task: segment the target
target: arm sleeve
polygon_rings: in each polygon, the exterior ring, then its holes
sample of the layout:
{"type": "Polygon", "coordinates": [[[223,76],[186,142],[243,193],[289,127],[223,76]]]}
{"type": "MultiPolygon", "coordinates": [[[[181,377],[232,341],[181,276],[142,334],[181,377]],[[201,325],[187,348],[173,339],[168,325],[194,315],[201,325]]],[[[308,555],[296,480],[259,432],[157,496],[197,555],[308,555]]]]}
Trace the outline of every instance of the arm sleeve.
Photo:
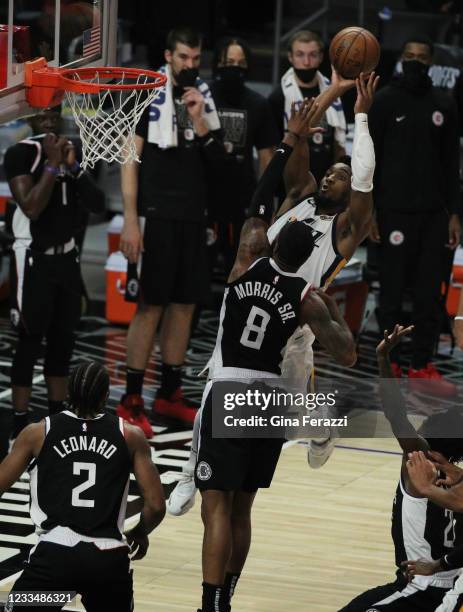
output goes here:
{"type": "Polygon", "coordinates": [[[18,143],[19,144],[14,145],[7,150],[4,159],[4,168],[6,177],[8,181],[17,176],[31,174],[31,169],[37,152],[35,147],[30,145],[18,143]]]}
{"type": "Polygon", "coordinates": [[[276,123],[268,101],[264,99],[259,107],[258,118],[258,124],[256,128],[255,137],[253,144],[257,150],[259,150],[272,147],[278,145],[279,139],[276,123]]]}
{"type": "Polygon", "coordinates": [[[293,148],[287,144],[281,143],[276,150],[270,162],[261,177],[254,193],[248,213],[248,218],[255,217],[260,217],[269,223],[273,212],[273,200],[277,188],[280,183],[286,163],[291,155],[293,148]]]}
{"type": "Polygon", "coordinates": [[[446,128],[443,146],[442,157],[442,165],[447,193],[447,207],[450,214],[461,214],[461,208],[459,178],[459,160],[460,156],[459,137],[459,124],[458,113],[455,101],[449,98],[449,106],[445,122],[446,128]]]}

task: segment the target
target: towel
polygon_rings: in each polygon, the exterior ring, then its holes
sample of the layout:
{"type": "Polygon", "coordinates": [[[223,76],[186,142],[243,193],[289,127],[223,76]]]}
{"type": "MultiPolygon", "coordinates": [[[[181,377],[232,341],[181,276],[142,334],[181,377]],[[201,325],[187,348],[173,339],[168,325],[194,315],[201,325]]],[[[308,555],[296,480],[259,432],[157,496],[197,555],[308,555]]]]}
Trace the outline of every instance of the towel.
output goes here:
{"type": "MultiPolygon", "coordinates": [[[[281,85],[285,101],[284,124],[285,130],[291,113],[291,105],[293,102],[300,103],[304,99],[296,80],[294,69],[292,67],[282,76],[281,85]]],[[[334,128],[335,132],[335,138],[339,145],[344,147],[346,139],[346,123],[341,101],[338,97],[326,111],[326,119],[328,124],[334,128]]],[[[320,92],[321,93],[330,85],[330,81],[318,71],[316,75],[320,92]]]]}
{"type": "MultiPolygon", "coordinates": [[[[158,145],[160,148],[165,149],[178,146],[177,126],[175,108],[173,97],[173,87],[172,76],[170,66],[167,64],[158,71],[167,75],[167,82],[165,87],[149,106],[148,142],[158,145]]],[[[213,99],[208,84],[198,77],[196,81],[196,88],[200,91],[203,96],[205,101],[204,116],[210,130],[213,131],[220,128],[220,122],[213,99]]]]}

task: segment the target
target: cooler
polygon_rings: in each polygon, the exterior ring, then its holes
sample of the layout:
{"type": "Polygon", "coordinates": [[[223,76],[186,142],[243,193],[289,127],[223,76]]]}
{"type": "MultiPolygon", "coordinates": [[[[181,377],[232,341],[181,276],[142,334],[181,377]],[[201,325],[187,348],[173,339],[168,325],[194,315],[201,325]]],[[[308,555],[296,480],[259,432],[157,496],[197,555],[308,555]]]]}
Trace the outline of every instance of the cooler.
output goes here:
{"type": "Polygon", "coordinates": [[[115,252],[119,251],[120,237],[123,225],[123,215],[115,215],[111,220],[108,226],[107,232],[108,240],[108,254],[110,255],[115,252]]]}
{"type": "Polygon", "coordinates": [[[118,251],[111,254],[108,259],[105,267],[106,273],[106,319],[112,323],[120,323],[129,324],[135,313],[137,305],[124,299],[127,273],[127,261],[121,252],[118,251]]]}
{"type": "Polygon", "coordinates": [[[448,314],[452,317],[456,315],[459,303],[461,291],[463,286],[463,247],[459,246],[456,250],[453,265],[449,289],[447,299],[446,306],[448,314]]]}

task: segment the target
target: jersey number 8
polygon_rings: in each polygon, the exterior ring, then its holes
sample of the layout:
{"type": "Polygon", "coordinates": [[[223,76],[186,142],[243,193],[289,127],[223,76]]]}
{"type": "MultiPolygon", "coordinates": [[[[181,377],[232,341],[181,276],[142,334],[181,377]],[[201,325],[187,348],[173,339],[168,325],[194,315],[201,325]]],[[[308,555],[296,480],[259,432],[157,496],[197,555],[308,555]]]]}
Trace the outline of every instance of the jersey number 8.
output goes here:
{"type": "Polygon", "coordinates": [[[271,318],[267,312],[257,306],[253,306],[251,309],[240,339],[240,343],[245,346],[259,351],[263,342],[266,329],[271,318]],[[261,319],[259,324],[255,321],[259,318],[261,319]],[[250,335],[255,335],[255,336],[252,340],[250,335]]]}

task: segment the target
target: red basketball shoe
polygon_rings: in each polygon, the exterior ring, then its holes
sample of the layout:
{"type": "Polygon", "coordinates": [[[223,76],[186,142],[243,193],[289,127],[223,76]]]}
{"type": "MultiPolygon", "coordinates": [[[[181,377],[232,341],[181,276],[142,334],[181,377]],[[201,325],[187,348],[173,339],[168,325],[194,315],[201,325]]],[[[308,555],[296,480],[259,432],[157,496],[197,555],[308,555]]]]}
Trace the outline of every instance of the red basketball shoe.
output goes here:
{"type": "Polygon", "coordinates": [[[153,405],[153,414],[177,419],[189,423],[193,423],[198,409],[198,407],[184,397],[180,386],[168,399],[160,397],[156,398],[153,405]]]}
{"type": "Polygon", "coordinates": [[[457,386],[453,383],[447,380],[440,374],[432,363],[428,363],[426,367],[417,370],[410,368],[408,372],[409,385],[413,390],[432,395],[443,397],[452,397],[457,395],[457,386]]]}
{"type": "Polygon", "coordinates": [[[116,410],[117,415],[133,425],[135,425],[141,428],[148,439],[152,438],[154,434],[150,423],[144,411],[144,400],[140,395],[134,394],[129,395],[123,395],[119,404],[116,410]]]}

